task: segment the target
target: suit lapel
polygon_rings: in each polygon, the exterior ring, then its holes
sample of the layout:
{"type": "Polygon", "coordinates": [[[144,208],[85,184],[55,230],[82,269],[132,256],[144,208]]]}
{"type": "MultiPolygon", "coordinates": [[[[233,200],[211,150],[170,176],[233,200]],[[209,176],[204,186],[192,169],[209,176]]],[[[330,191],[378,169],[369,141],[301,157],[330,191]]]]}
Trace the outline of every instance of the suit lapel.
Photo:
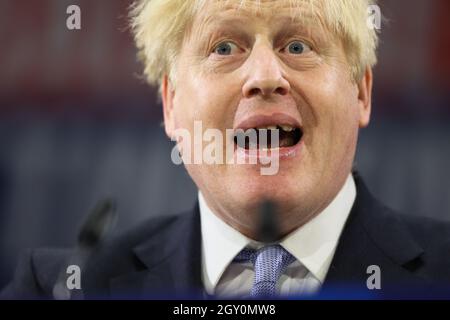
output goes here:
{"type": "Polygon", "coordinates": [[[367,280],[370,275],[367,268],[372,265],[380,267],[383,288],[391,285],[395,286],[404,283],[413,283],[417,281],[423,281],[413,272],[420,266],[423,250],[414,240],[401,220],[396,215],[373,198],[360,178],[355,173],[355,180],[357,187],[357,197],[340,238],[337,248],[324,284],[324,289],[336,287],[351,286],[359,290],[367,290],[367,280]]]}
{"type": "Polygon", "coordinates": [[[113,296],[131,296],[135,297],[138,292],[140,298],[190,297],[194,297],[201,293],[202,288],[201,273],[201,239],[199,210],[197,205],[193,211],[179,216],[178,218],[149,239],[140,244],[133,249],[134,254],[144,266],[144,270],[120,276],[110,280],[110,291],[113,296]]]}

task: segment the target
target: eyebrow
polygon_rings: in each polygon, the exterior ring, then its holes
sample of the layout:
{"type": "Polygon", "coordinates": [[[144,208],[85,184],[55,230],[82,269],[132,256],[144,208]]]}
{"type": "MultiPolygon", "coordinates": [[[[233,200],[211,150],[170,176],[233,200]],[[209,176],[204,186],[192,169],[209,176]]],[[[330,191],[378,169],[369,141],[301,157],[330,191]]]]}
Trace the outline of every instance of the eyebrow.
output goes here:
{"type": "MultiPolygon", "coordinates": [[[[283,15],[276,17],[276,21],[269,24],[273,33],[274,38],[282,38],[294,34],[303,34],[318,41],[327,39],[323,27],[319,19],[310,14],[306,14],[299,17],[294,17],[290,15],[283,15]]],[[[202,23],[202,30],[209,34],[214,34],[218,33],[226,35],[227,34],[238,34],[242,37],[248,36],[248,24],[246,24],[247,13],[237,16],[224,16],[224,13],[216,15],[212,15],[206,18],[202,23]]]]}

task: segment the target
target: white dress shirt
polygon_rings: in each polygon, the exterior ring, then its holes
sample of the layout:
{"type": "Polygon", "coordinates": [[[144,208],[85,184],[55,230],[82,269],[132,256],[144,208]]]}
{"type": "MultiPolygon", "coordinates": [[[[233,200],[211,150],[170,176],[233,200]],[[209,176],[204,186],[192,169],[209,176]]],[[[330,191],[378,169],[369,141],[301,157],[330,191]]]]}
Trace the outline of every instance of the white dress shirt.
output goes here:
{"type": "MultiPolygon", "coordinates": [[[[291,264],[280,278],[277,285],[281,295],[293,295],[312,294],[319,290],[326,276],[337,246],[340,235],[356,198],[356,189],[353,177],[350,173],[342,188],[332,202],[319,214],[307,223],[285,237],[279,244],[297,259],[291,264]]],[[[227,224],[212,212],[206,203],[203,195],[199,191],[199,204],[201,219],[202,245],[202,278],[205,289],[208,294],[220,297],[244,297],[249,294],[253,283],[254,272],[252,263],[233,263],[232,261],[241,250],[246,247],[258,248],[263,245],[245,236],[227,224]]]]}

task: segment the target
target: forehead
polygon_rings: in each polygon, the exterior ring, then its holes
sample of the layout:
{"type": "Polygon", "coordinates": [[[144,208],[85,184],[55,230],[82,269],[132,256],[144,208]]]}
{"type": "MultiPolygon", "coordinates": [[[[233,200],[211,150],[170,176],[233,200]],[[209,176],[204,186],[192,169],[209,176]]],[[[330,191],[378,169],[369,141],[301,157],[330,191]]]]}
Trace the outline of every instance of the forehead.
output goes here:
{"type": "Polygon", "coordinates": [[[190,25],[187,30],[186,39],[196,39],[210,30],[221,30],[233,27],[239,29],[243,32],[250,32],[259,26],[271,32],[279,32],[284,29],[290,27],[295,27],[309,34],[315,30],[324,36],[331,37],[330,31],[323,19],[325,15],[322,9],[324,7],[321,0],[203,0],[200,6],[198,6],[190,25]]]}
{"type": "Polygon", "coordinates": [[[305,24],[315,22],[319,22],[322,15],[320,13],[321,6],[318,0],[212,0],[208,0],[203,3],[194,21],[201,24],[218,22],[222,18],[226,19],[231,17],[246,20],[258,19],[269,24],[275,22],[281,17],[285,18],[288,17],[294,22],[301,22],[305,24]]]}

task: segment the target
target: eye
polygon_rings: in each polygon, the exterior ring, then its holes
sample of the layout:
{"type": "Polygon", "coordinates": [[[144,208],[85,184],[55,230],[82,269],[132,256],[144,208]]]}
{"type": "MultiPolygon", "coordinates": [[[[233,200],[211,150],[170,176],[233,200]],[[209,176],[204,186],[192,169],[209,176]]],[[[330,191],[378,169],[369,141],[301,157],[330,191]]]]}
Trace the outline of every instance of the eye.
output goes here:
{"type": "Polygon", "coordinates": [[[300,41],[296,40],[298,41],[293,41],[287,45],[287,50],[290,54],[294,54],[297,55],[302,54],[308,52],[312,50],[310,46],[301,41],[300,41]]]}
{"type": "Polygon", "coordinates": [[[236,52],[238,49],[237,45],[229,41],[224,42],[220,43],[214,48],[213,52],[219,55],[224,55],[222,56],[230,55],[236,52]]]}

